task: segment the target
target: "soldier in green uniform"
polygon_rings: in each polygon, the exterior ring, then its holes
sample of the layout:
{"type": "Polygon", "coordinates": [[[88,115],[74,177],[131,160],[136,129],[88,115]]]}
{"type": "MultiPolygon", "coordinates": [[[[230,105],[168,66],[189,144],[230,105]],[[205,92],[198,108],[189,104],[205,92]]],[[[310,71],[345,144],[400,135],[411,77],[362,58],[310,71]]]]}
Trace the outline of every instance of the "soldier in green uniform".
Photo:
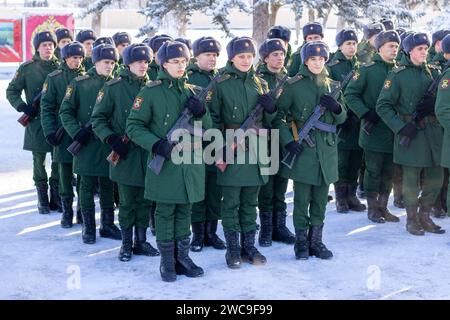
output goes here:
{"type": "Polygon", "coordinates": [[[443,130],[434,114],[434,97],[425,93],[436,75],[438,70],[433,71],[426,62],[427,53],[430,43],[427,35],[423,33],[415,33],[405,38],[403,44],[405,55],[399,66],[390,72],[383,86],[376,105],[376,110],[378,114],[394,133],[394,162],[402,166],[403,176],[403,194],[407,215],[407,231],[414,235],[423,235],[424,231],[436,233],[446,232],[435,224],[430,217],[431,208],[436,200],[443,182],[443,170],[439,165],[441,157],[443,130]],[[419,183],[421,172],[423,172],[423,181],[420,199],[418,199],[419,191],[419,183]],[[405,143],[405,139],[410,139],[410,144],[405,143]],[[416,121],[412,116],[417,114],[416,121]]]}
{"type": "MultiPolygon", "coordinates": [[[[107,44],[113,46],[115,46],[115,43],[112,37],[99,37],[94,41],[93,46],[93,48],[101,44],[107,44]]],[[[114,78],[119,76],[121,68],[118,62],[116,62],[116,63],[113,70],[112,77],[114,78]]]]}
{"type": "MultiPolygon", "coordinates": [[[[262,119],[257,119],[266,125],[271,123],[276,111],[274,99],[268,94],[268,87],[266,82],[257,76],[253,67],[253,63],[256,52],[253,39],[246,37],[235,37],[227,45],[228,61],[222,75],[213,91],[210,109],[215,128],[223,129],[225,137],[226,130],[233,132],[240,127],[249,114],[258,103],[264,108],[262,119]]],[[[240,268],[241,260],[249,263],[258,265],[266,263],[266,258],[255,248],[256,224],[256,210],[259,188],[268,181],[268,176],[261,173],[261,164],[247,161],[242,164],[234,162],[228,165],[224,172],[219,170],[217,181],[218,185],[222,186],[222,223],[226,240],[227,251],[225,256],[228,268],[240,268]],[[238,243],[240,234],[241,245],[238,243]]],[[[239,152],[245,153],[245,159],[249,159],[250,149],[255,147],[249,144],[245,150],[240,146],[239,152]]],[[[231,151],[222,153],[225,158],[227,153],[231,156],[231,151]]],[[[236,152],[233,159],[236,160],[236,152]]]]}
{"type": "Polygon", "coordinates": [[[161,171],[157,174],[151,170],[147,170],[145,180],[145,198],[156,202],[156,237],[158,248],[161,254],[160,274],[163,281],[171,282],[176,280],[177,275],[183,274],[189,277],[197,277],[203,275],[203,269],[194,264],[189,256],[191,212],[191,204],[202,200],[204,196],[205,167],[203,162],[196,156],[195,148],[201,148],[201,143],[194,142],[193,147],[189,151],[184,149],[180,152],[186,156],[185,152],[189,153],[190,159],[194,159],[194,163],[175,163],[173,157],[177,153],[174,149],[174,145],[166,139],[166,135],[186,108],[191,112],[194,120],[201,121],[204,129],[211,128],[211,118],[203,102],[193,95],[194,91],[200,88],[186,83],[186,75],[185,71],[190,58],[188,48],[181,42],[167,41],[160,48],[158,52],[158,62],[161,67],[156,81],[150,83],[139,92],[135,100],[127,121],[126,134],[132,141],[150,153],[149,160],[155,159],[156,156],[165,158],[161,171]]]}
{"type": "Polygon", "coordinates": [[[358,61],[362,64],[368,63],[372,61],[372,57],[376,52],[375,43],[375,39],[377,34],[384,30],[384,25],[381,23],[371,23],[363,27],[364,37],[363,41],[358,44],[357,52],[356,54],[358,61]]]}
{"type": "MultiPolygon", "coordinates": [[[[265,185],[261,187],[258,198],[258,206],[261,225],[258,240],[260,246],[272,246],[272,240],[292,244],[295,242],[295,237],[286,226],[287,206],[285,202],[285,196],[289,180],[277,174],[269,176],[269,180],[265,185]]],[[[267,40],[260,46],[259,51],[261,62],[258,67],[257,74],[268,83],[269,89],[274,89],[278,83],[288,72],[284,66],[286,50],[285,42],[282,39],[272,38],[267,40]]]]}
{"type": "Polygon", "coordinates": [[[269,39],[274,39],[274,38],[283,40],[286,48],[285,58],[284,63],[284,68],[289,69],[292,62],[292,48],[290,44],[291,31],[289,28],[279,25],[270,28],[268,32],[267,37],[269,39]]]}
{"type": "Polygon", "coordinates": [[[446,35],[450,34],[450,30],[440,30],[432,34],[432,46],[435,50],[435,52],[434,56],[430,57],[428,57],[427,62],[441,68],[444,66],[447,61],[447,59],[445,59],[442,47],[442,41],[446,35]]]}
{"type": "Polygon", "coordinates": [[[387,125],[381,120],[375,109],[377,99],[388,73],[394,66],[400,42],[400,39],[396,31],[381,31],[374,40],[378,53],[374,54],[372,63],[361,66],[345,90],[345,98],[347,105],[362,121],[359,137],[359,145],[364,149],[365,159],[365,168],[364,189],[367,195],[368,211],[368,217],[372,222],[381,223],[386,221],[399,222],[398,218],[390,213],[387,207],[392,185],[394,166],[392,154],[394,135],[387,125]],[[369,134],[363,129],[368,123],[374,126],[369,134]]]}
{"type": "MultiPolygon", "coordinates": [[[[444,129],[444,134],[442,151],[441,166],[449,170],[450,168],[450,68],[445,70],[438,88],[435,107],[436,116],[444,129]]],[[[442,41],[441,45],[445,59],[450,60],[450,35],[446,35],[442,41]]],[[[450,189],[447,185],[446,192],[446,199],[447,215],[449,215],[448,209],[450,206],[450,189]]]]}
{"type": "Polygon", "coordinates": [[[36,52],[31,60],[20,65],[12,80],[9,84],[6,90],[6,96],[11,105],[19,112],[22,112],[31,118],[25,130],[23,150],[32,151],[33,159],[33,179],[37,190],[38,200],[38,210],[40,214],[46,214],[50,213],[50,209],[54,210],[58,209],[58,169],[57,164],[52,162],[51,176],[48,180],[45,164],[46,153],[51,152],[52,148],[46,141],[42,129],[40,117],[40,109],[33,106],[33,100],[38,99],[47,75],[58,68],[58,59],[54,56],[54,52],[56,44],[55,36],[50,31],[44,31],[36,34],[33,40],[33,45],[36,52]],[[48,181],[50,184],[51,192],[51,197],[54,205],[50,205],[48,195],[48,181]],[[21,96],[23,90],[25,93],[25,102],[21,96]]]}
{"type": "Polygon", "coordinates": [[[122,244],[119,254],[119,261],[129,261],[133,253],[139,255],[154,256],[160,254],[146,240],[146,232],[148,227],[150,202],[144,198],[144,183],[147,164],[148,152],[132,142],[124,142],[126,121],[132,107],[134,99],[140,90],[148,81],[147,71],[149,63],[152,59],[152,50],[144,44],[133,44],[123,50],[123,62],[126,67],[121,70],[120,76],[106,83],[102,90],[102,98],[97,101],[92,115],[93,131],[103,142],[108,144],[121,157],[115,166],[110,165],[109,172],[110,179],[118,184],[119,196],[121,200],[119,206],[119,221],[122,237],[122,244]],[[135,230],[134,247],[133,244],[133,225],[135,230]]]}
{"type": "MultiPolygon", "coordinates": [[[[190,247],[191,251],[196,252],[201,251],[204,245],[211,246],[216,249],[222,250],[226,248],[224,242],[217,236],[217,230],[218,220],[220,219],[222,194],[220,186],[217,185],[217,169],[215,165],[206,165],[205,195],[205,199],[192,205],[192,228],[193,236],[190,247]]],[[[188,83],[204,88],[208,86],[210,82],[218,73],[216,66],[217,60],[221,50],[221,46],[219,42],[211,37],[203,37],[194,41],[193,48],[194,57],[196,62],[191,64],[187,67],[188,83]]]]}
{"type": "Polygon", "coordinates": [[[61,219],[61,226],[64,228],[72,228],[73,212],[72,204],[74,196],[72,183],[73,173],[72,167],[73,157],[66,149],[73,141],[65,131],[62,138],[59,142],[56,133],[62,126],[59,116],[59,109],[69,83],[76,77],[84,74],[84,70],[82,63],[85,53],[84,47],[78,42],[71,42],[61,49],[61,59],[62,63],[58,69],[48,75],[45,83],[41,100],[41,121],[44,135],[47,141],[53,148],[53,158],[54,162],[58,163],[59,177],[59,192],[62,202],[63,213],[61,219]]]}
{"type": "Polygon", "coordinates": [[[338,86],[337,82],[329,79],[325,64],[329,57],[329,48],[323,41],[315,41],[305,45],[301,51],[303,63],[298,74],[288,81],[277,103],[279,109],[274,126],[280,130],[280,142],[284,151],[298,155],[292,169],[283,165],[280,169],[280,176],[294,180],[294,209],[293,213],[296,239],[294,248],[296,259],[307,259],[311,255],[327,260],[333,256],[331,251],[326,248],[322,241],[322,237],[329,185],[338,180],[338,168],[337,137],[335,133],[318,130],[310,131],[310,137],[315,143],[315,147],[309,147],[305,142],[301,145],[296,141],[297,133],[319,103],[326,109],[320,120],[332,126],[343,123],[346,118],[346,111],[335,98],[330,95],[331,87],[338,86]]]}
{"type": "Polygon", "coordinates": [[[147,43],[149,47],[153,50],[155,56],[152,62],[150,63],[149,68],[147,72],[148,75],[150,80],[152,81],[156,80],[157,77],[159,72],[159,65],[157,60],[158,58],[156,53],[157,53],[159,49],[166,41],[170,41],[174,39],[173,38],[167,35],[163,34],[159,35],[156,35],[147,40],[147,43]]]}
{"type": "Polygon", "coordinates": [[[294,54],[292,54],[291,64],[288,69],[288,73],[291,77],[295,76],[298,72],[302,64],[301,55],[301,51],[304,45],[309,42],[322,40],[324,37],[323,28],[321,24],[316,22],[306,24],[302,29],[302,32],[304,40],[303,44],[298,48],[294,54]]]}
{"type": "Polygon", "coordinates": [[[112,37],[113,40],[120,57],[118,62],[119,66],[123,64],[123,50],[131,44],[131,37],[129,33],[125,32],[116,32],[112,37]]]}
{"type": "MultiPolygon", "coordinates": [[[[346,213],[350,210],[357,211],[364,211],[367,207],[360,202],[356,196],[356,192],[358,183],[358,177],[361,166],[363,153],[358,143],[358,138],[360,125],[359,120],[352,111],[348,111],[346,120],[343,124],[338,126],[338,164],[339,180],[335,183],[336,205],[337,212],[342,213],[346,213]]],[[[356,32],[351,29],[342,29],[336,36],[336,44],[338,49],[331,60],[327,64],[327,69],[332,80],[338,81],[342,81],[345,76],[359,67],[356,57],[356,53],[358,40],[356,32]]],[[[342,92],[346,89],[342,87],[342,92]]]]}
{"type": "Polygon", "coordinates": [[[83,65],[86,72],[90,70],[94,65],[92,61],[92,56],[93,44],[97,37],[95,33],[92,29],[85,29],[79,31],[76,37],[76,41],[82,43],[85,49],[86,55],[85,59],[83,61],[83,65]]]}
{"type": "Polygon", "coordinates": [[[62,60],[61,53],[62,48],[66,45],[72,42],[73,42],[73,35],[71,31],[69,29],[65,28],[59,28],[55,30],[55,32],[57,40],[57,47],[55,50],[55,55],[58,59],[62,60]]]}
{"type": "Polygon", "coordinates": [[[113,184],[109,177],[109,165],[106,158],[112,150],[109,146],[104,144],[93,134],[89,125],[96,100],[100,101],[105,93],[101,90],[105,83],[111,79],[112,70],[118,58],[117,50],[112,45],[101,44],[93,49],[92,58],[94,65],[87,73],[72,80],[67,88],[60,110],[60,118],[65,129],[72,139],[80,143],[83,147],[73,160],[73,168],[75,173],[81,175],[79,198],[80,196],[81,212],[83,218],[82,239],[84,243],[93,244],[96,240],[96,231],[94,193],[96,183],[98,180],[101,215],[100,236],[115,239],[121,239],[120,231],[114,224],[113,184]]]}

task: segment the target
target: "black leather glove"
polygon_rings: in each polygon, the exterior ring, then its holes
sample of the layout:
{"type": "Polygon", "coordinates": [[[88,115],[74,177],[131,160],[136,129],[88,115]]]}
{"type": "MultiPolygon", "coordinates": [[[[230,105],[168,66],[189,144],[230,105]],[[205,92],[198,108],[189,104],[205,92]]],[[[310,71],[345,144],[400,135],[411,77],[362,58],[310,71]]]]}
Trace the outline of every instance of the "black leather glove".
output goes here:
{"type": "Polygon", "coordinates": [[[114,135],[110,135],[107,139],[107,143],[111,146],[112,150],[119,154],[121,158],[125,158],[129,150],[129,148],[127,144],[125,144],[120,136],[113,134],[114,135]]]}
{"type": "Polygon", "coordinates": [[[160,155],[167,159],[170,159],[171,153],[174,146],[165,139],[161,139],[155,143],[152,148],[152,151],[156,154],[160,155]]]}
{"type": "Polygon", "coordinates": [[[203,102],[201,100],[194,96],[190,96],[187,100],[185,106],[190,110],[194,117],[199,118],[203,116],[206,112],[206,109],[203,102]]]}
{"type": "Polygon", "coordinates": [[[22,112],[31,117],[35,117],[38,113],[38,109],[33,107],[33,106],[22,103],[18,108],[18,110],[22,112]]]}
{"type": "Polygon", "coordinates": [[[374,109],[372,109],[370,110],[362,116],[362,118],[374,124],[378,123],[378,122],[380,119],[379,115],[378,115],[374,109]]]}
{"type": "Polygon", "coordinates": [[[292,141],[287,144],[286,145],[285,147],[287,151],[293,154],[299,154],[302,150],[302,148],[300,144],[294,141],[292,141]]]}
{"type": "Polygon", "coordinates": [[[52,146],[56,146],[60,143],[57,142],[56,135],[57,134],[53,133],[45,137],[46,141],[46,142],[52,146]]]}
{"type": "Polygon", "coordinates": [[[270,114],[274,113],[277,109],[276,105],[275,104],[275,100],[268,94],[263,94],[258,97],[258,101],[257,102],[263,107],[266,112],[270,114]]]}
{"type": "Polygon", "coordinates": [[[420,101],[416,107],[416,110],[418,118],[422,119],[431,114],[434,112],[435,101],[434,97],[426,95],[424,98],[421,102],[420,101]]]}
{"type": "Polygon", "coordinates": [[[408,137],[411,139],[413,139],[417,134],[417,129],[415,124],[411,122],[410,122],[406,124],[399,132],[400,135],[408,137]]]}
{"type": "Polygon", "coordinates": [[[350,130],[353,124],[353,120],[351,118],[347,118],[343,123],[337,126],[338,130],[342,130],[340,131],[345,132],[351,131],[350,130]]]}
{"type": "Polygon", "coordinates": [[[84,128],[80,128],[82,129],[75,135],[74,139],[83,145],[84,145],[87,143],[91,136],[91,132],[84,128]]]}
{"type": "Polygon", "coordinates": [[[320,99],[320,104],[327,109],[332,112],[336,114],[339,114],[342,110],[341,105],[331,96],[327,94],[324,94],[320,99]]]}

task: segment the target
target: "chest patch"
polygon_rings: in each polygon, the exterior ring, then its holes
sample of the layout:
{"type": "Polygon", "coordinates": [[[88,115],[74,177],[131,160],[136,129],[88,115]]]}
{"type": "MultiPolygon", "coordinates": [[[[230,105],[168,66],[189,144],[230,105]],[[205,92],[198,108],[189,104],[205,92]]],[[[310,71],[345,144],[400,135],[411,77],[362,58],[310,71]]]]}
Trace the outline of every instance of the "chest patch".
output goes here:
{"type": "Polygon", "coordinates": [[[98,94],[96,99],[96,103],[100,103],[102,100],[104,96],[104,91],[102,90],[100,90],[98,94]]]}
{"type": "Polygon", "coordinates": [[[47,92],[48,87],[48,83],[46,82],[44,82],[42,92],[45,93],[47,92]]]}
{"type": "Polygon", "coordinates": [[[354,81],[358,80],[360,75],[359,72],[355,72],[355,75],[354,73],[352,80],[353,78],[353,82],[354,81]]]}
{"type": "Polygon", "coordinates": [[[141,97],[136,97],[136,98],[133,104],[132,109],[135,110],[140,110],[143,102],[145,100],[141,97]]]}
{"type": "Polygon", "coordinates": [[[390,80],[386,80],[383,86],[384,89],[387,90],[391,87],[392,81],[390,80]]]}
{"type": "Polygon", "coordinates": [[[72,86],[68,86],[66,90],[65,97],[63,97],[67,100],[70,99],[73,92],[73,88],[72,86]]]}
{"type": "Polygon", "coordinates": [[[444,79],[443,81],[442,79],[441,88],[442,89],[448,89],[449,85],[449,79],[444,79]]]}

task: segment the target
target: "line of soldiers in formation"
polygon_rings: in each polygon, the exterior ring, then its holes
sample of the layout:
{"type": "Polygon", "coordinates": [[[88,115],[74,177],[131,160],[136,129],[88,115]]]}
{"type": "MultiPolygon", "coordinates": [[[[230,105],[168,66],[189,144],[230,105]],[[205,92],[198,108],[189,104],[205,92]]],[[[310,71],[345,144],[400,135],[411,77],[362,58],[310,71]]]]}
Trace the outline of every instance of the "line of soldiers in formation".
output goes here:
{"type": "Polygon", "coordinates": [[[77,175],[78,208],[76,221],[82,224],[83,243],[96,243],[94,194],[98,185],[100,204],[100,236],[122,240],[119,256],[120,261],[129,261],[133,255],[160,256],[160,273],[163,281],[173,281],[181,274],[191,277],[201,276],[205,272],[189,258],[189,250],[197,252],[207,245],[226,252],[226,262],[229,268],[240,268],[242,261],[257,265],[266,264],[266,257],[255,248],[257,208],[260,220],[259,247],[271,246],[273,240],[293,245],[296,259],[308,259],[309,255],[328,260],[334,254],[323,244],[322,237],[329,185],[335,183],[337,212],[366,211],[356,195],[358,182],[367,199],[368,218],[375,223],[400,221],[386,206],[394,183],[395,205],[407,208],[407,232],[416,235],[445,232],[429,218],[432,211],[439,217],[444,216],[446,192],[450,162],[450,71],[442,70],[450,56],[450,30],[439,30],[433,34],[431,44],[427,34],[395,29],[391,20],[384,19],[364,26],[364,39],[359,43],[355,30],[343,29],[336,36],[337,51],[330,56],[329,48],[323,41],[323,27],[318,23],[309,23],[303,27],[304,44],[293,54],[289,43],[291,30],[282,26],[272,27],[259,49],[260,62],[254,67],[256,53],[255,42],[250,37],[235,37],[226,46],[228,61],[219,71],[215,63],[221,51],[221,44],[212,37],[203,37],[192,43],[186,39],[174,39],[166,35],[157,35],[139,44],[131,44],[130,36],[122,31],[111,37],[97,37],[92,30],[80,30],[74,43],[69,29],[57,29],[55,35],[47,31],[36,33],[33,43],[36,52],[32,60],[21,64],[7,89],[7,98],[13,107],[27,116],[24,149],[33,152],[33,177],[37,189],[39,213],[46,214],[55,209],[62,211],[61,224],[63,228],[73,227],[73,174],[77,175]],[[223,173],[213,165],[195,164],[174,164],[170,159],[174,144],[165,139],[167,134],[182,113],[187,109],[193,120],[201,120],[203,128],[237,129],[257,104],[264,109],[259,120],[265,127],[279,129],[281,154],[289,153],[298,157],[292,168],[282,165],[276,175],[261,175],[259,164],[230,164],[223,173]],[[322,122],[336,128],[338,132],[316,129],[308,134],[315,143],[311,146],[299,140],[299,133],[318,104],[323,108],[322,122]],[[286,226],[286,193],[289,178],[294,182],[294,235],[286,226]],[[157,157],[166,159],[159,175],[147,168],[147,163],[157,157]],[[290,75],[278,99],[269,93],[286,74],[290,75]],[[114,224],[114,189],[118,194],[120,231],[114,224]],[[156,236],[157,250],[147,242],[146,232],[149,225],[156,236]],[[352,70],[352,80],[335,95],[331,93],[352,70]],[[52,171],[49,179],[44,164],[47,152],[52,154],[52,171]],[[222,220],[225,242],[217,236],[217,221],[222,220]],[[112,150],[121,160],[109,163],[106,159],[112,150]],[[74,156],[66,150],[75,143],[81,148],[74,156]],[[199,89],[209,87],[205,99],[198,98],[199,89]],[[40,107],[34,102],[41,92],[40,107]],[[20,97],[25,92],[26,102],[20,97]]]}

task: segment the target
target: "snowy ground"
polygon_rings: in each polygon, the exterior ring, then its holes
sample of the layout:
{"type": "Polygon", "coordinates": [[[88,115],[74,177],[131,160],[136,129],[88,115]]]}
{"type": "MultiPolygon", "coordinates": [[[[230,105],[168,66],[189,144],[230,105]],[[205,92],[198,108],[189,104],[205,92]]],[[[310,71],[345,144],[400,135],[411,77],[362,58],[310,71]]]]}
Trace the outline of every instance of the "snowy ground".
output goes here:
{"type": "MultiPolygon", "coordinates": [[[[36,208],[36,199],[31,170],[31,153],[22,151],[23,129],[16,121],[19,116],[6,101],[5,92],[11,73],[1,73],[9,70],[0,69],[0,116],[2,122],[0,136],[0,299],[450,299],[450,279],[448,275],[448,264],[450,260],[449,235],[426,234],[422,237],[411,236],[405,230],[405,212],[390,206],[391,211],[401,218],[400,223],[374,224],[367,220],[365,213],[337,214],[333,202],[328,204],[324,235],[324,241],[334,254],[334,258],[328,262],[313,258],[307,261],[298,261],[294,259],[293,247],[276,243],[271,248],[259,248],[268,260],[267,265],[255,267],[245,263],[240,270],[231,270],[226,267],[223,251],[206,248],[202,253],[191,253],[191,258],[205,269],[205,276],[198,279],[189,279],[181,275],[175,283],[168,284],[161,281],[159,274],[159,258],[135,257],[128,263],[120,262],[117,258],[120,242],[101,238],[93,245],[81,244],[81,226],[76,225],[71,229],[63,229],[59,226],[60,214],[55,212],[47,216],[38,215],[36,208]]],[[[450,218],[437,222],[450,231],[450,218]]],[[[286,198],[292,215],[292,187],[286,198]]],[[[288,219],[288,225],[293,231],[291,215],[288,219]]],[[[155,246],[155,239],[149,234],[150,242],[155,246]]]]}

